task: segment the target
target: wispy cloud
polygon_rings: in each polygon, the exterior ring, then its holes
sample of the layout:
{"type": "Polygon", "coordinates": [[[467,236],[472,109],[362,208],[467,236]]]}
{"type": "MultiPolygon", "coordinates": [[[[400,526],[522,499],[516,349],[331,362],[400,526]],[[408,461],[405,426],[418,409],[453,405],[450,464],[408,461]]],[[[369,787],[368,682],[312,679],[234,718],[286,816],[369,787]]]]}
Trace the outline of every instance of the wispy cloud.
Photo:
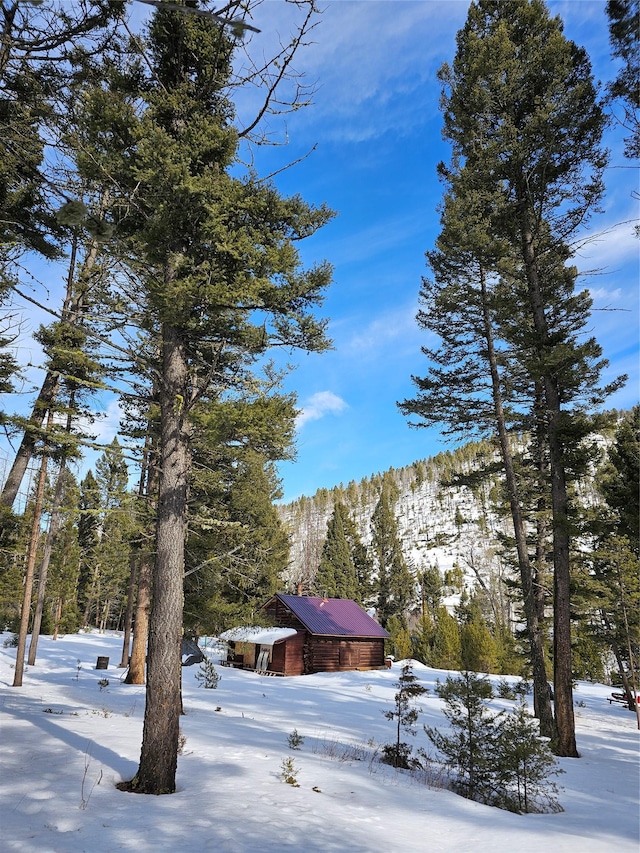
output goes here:
{"type": "Polygon", "coordinates": [[[123,415],[119,399],[114,397],[107,404],[105,408],[96,412],[95,420],[91,423],[85,421],[80,423],[80,427],[89,434],[95,437],[97,443],[107,445],[120,433],[120,422],[123,415]]]}
{"type": "Polygon", "coordinates": [[[348,408],[348,404],[341,398],[337,395],[330,391],[322,391],[314,394],[305,402],[296,419],[296,427],[299,429],[308,422],[321,419],[329,414],[333,415],[338,414],[348,408]]]}
{"type": "MultiPolygon", "coordinates": [[[[396,344],[400,341],[405,342],[409,339],[415,339],[418,332],[415,318],[418,306],[414,303],[404,305],[404,306],[394,311],[387,311],[371,320],[366,326],[362,327],[359,321],[358,330],[342,347],[348,355],[365,355],[370,356],[375,352],[383,353],[387,351],[390,344],[396,344]]],[[[410,346],[415,347],[413,341],[410,346]]]]}
{"type": "MultiPolygon", "coordinates": [[[[437,114],[437,97],[431,97],[432,87],[440,87],[435,80],[435,72],[442,62],[454,53],[456,24],[463,25],[468,3],[449,0],[433,0],[429,2],[388,2],[352,0],[325,4],[317,25],[296,60],[296,70],[304,74],[304,81],[312,85],[319,81],[313,96],[313,110],[299,112],[295,121],[297,128],[313,128],[314,137],[352,142],[376,139],[393,128],[395,133],[403,134],[424,121],[426,112],[437,114]],[[406,100],[410,98],[413,108],[406,109],[406,100]]],[[[272,3],[262,7],[269,12],[257,24],[263,31],[247,46],[248,54],[268,55],[278,43],[287,42],[295,28],[295,4],[272,3]]],[[[239,105],[242,113],[255,107],[251,98],[239,105]]]]}

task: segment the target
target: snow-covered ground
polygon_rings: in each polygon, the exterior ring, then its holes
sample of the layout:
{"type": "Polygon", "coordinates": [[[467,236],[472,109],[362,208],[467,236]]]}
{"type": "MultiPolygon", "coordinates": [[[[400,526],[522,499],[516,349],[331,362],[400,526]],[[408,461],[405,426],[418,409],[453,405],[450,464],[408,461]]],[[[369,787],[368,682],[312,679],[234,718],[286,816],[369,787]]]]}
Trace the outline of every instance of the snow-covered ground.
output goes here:
{"type": "MultiPolygon", "coordinates": [[[[123,671],[113,666],[121,657],[121,639],[117,634],[71,634],[56,641],[40,637],[37,666],[26,668],[23,688],[12,688],[15,648],[0,647],[0,850],[24,853],[109,853],[113,851],[215,851],[219,853],[403,853],[411,851],[481,851],[519,853],[581,853],[638,851],[639,837],[639,737],[634,714],[606,701],[611,688],[579,682],[575,695],[579,759],[559,761],[565,773],[558,778],[563,813],[521,816],[474,803],[371,759],[375,746],[393,740],[393,724],[382,716],[394,700],[399,663],[390,670],[276,678],[222,668],[217,690],[202,689],[194,679],[198,666],[184,668],[184,716],[181,727],[185,741],[178,768],[178,792],[171,796],[152,797],[119,792],[114,784],[131,778],[137,769],[143,724],[144,688],[122,684],[123,671]],[[282,780],[282,761],[292,758],[299,788],[282,780]],[[295,729],[304,739],[300,750],[289,749],[288,739],[295,729]],[[110,656],[109,670],[95,670],[97,656],[110,656]]],[[[414,672],[432,692],[421,699],[421,723],[444,727],[441,702],[433,693],[434,682],[447,674],[415,664],[414,672]]],[[[429,747],[421,725],[414,746],[429,747]]],[[[510,703],[496,700],[497,708],[510,703]]]]}

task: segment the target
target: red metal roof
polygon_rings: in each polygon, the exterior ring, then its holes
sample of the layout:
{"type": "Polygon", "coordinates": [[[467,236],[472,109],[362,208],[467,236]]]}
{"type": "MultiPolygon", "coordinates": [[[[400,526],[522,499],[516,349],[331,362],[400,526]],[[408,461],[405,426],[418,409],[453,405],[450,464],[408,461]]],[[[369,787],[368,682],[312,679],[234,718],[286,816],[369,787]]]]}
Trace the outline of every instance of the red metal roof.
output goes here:
{"type": "Polygon", "coordinates": [[[311,633],[329,636],[349,636],[386,638],[390,635],[354,601],[345,599],[330,599],[317,597],[290,595],[277,593],[276,597],[294,614],[311,633]]]}

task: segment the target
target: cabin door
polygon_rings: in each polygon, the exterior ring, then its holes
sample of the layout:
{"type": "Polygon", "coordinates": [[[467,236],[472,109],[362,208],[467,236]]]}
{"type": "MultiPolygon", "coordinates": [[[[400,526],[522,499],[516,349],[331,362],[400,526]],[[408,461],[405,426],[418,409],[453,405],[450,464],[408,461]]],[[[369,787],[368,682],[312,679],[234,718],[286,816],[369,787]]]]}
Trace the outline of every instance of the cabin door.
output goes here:
{"type": "Polygon", "coordinates": [[[341,641],[339,648],[339,664],[341,668],[350,669],[356,669],[359,665],[359,648],[356,644],[346,641],[341,641]]]}

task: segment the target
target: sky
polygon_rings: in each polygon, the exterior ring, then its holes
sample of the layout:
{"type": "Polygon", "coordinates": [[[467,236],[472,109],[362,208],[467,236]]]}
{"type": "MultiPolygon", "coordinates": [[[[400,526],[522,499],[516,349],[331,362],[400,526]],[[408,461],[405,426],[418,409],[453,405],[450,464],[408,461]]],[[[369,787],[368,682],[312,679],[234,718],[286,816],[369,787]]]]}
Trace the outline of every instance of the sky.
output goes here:
{"type": "MultiPolygon", "coordinates": [[[[15,648],[2,645],[9,635],[0,635],[0,822],[3,853],[159,853],[185,850],[203,853],[445,853],[490,850],[494,853],[612,853],[636,853],[640,834],[638,821],[639,737],[634,713],[609,701],[611,687],[578,681],[574,692],[578,759],[559,759],[558,800],[563,810],[557,813],[518,815],[464,799],[439,785],[438,765],[430,764],[428,785],[424,775],[398,771],[376,760],[382,744],[394,742],[394,723],[383,716],[392,709],[402,662],[395,662],[391,669],[278,678],[218,667],[221,678],[215,690],[198,687],[198,666],[183,668],[182,753],[178,756],[177,793],[158,797],[119,792],[114,785],[132,778],[138,767],[146,687],[122,683],[125,670],[116,668],[122,653],[122,635],[94,633],[39,638],[37,663],[25,671],[23,688],[12,688],[15,648]],[[282,763],[291,758],[298,788],[282,781],[282,763]],[[288,748],[294,730],[303,739],[298,750],[288,748]],[[95,670],[98,655],[109,658],[108,669],[95,670]]],[[[450,673],[413,663],[413,672],[429,693],[420,698],[416,735],[402,737],[415,750],[424,749],[436,758],[422,725],[446,730],[443,706],[433,688],[450,673]]],[[[494,698],[490,710],[510,712],[513,702],[494,698]]],[[[210,644],[206,650],[215,664],[219,656],[210,644]]]]}
{"type": "MultiPolygon", "coordinates": [[[[419,460],[447,448],[437,430],[411,428],[395,404],[414,395],[413,375],[425,375],[426,361],[419,348],[427,342],[415,321],[421,277],[427,274],[424,255],[439,234],[438,206],[443,192],[436,173],[437,162],[449,159],[450,149],[442,140],[437,68],[454,57],[456,32],[465,22],[468,6],[464,0],[388,2],[346,0],[325,4],[322,19],[314,34],[314,43],[301,52],[299,65],[318,85],[313,104],[288,121],[289,148],[268,152],[272,159],[295,159],[315,144],[312,155],[276,179],[284,193],[300,192],[308,202],[325,202],[338,213],[335,219],[302,247],[303,257],[310,262],[325,258],[334,265],[334,283],[324,304],[334,348],[329,354],[303,356],[286,386],[296,391],[302,411],[298,421],[296,462],[280,464],[285,501],[419,460]]],[[[606,140],[612,151],[603,213],[592,220],[591,233],[600,237],[582,250],[577,262],[581,271],[599,270],[598,274],[581,279],[581,286],[590,288],[594,301],[593,329],[611,364],[610,376],[626,373],[631,377],[625,389],[609,399],[610,407],[626,408],[638,401],[638,242],[628,221],[639,217],[632,191],[638,188],[637,173],[620,155],[620,134],[611,132],[606,140]]],[[[549,3],[552,13],[563,17],[566,35],[588,50],[597,79],[608,80],[616,68],[611,61],[604,2],[573,0],[549,3]]]]}
{"type": "MultiPolygon", "coordinates": [[[[295,461],[279,464],[284,501],[410,464],[449,447],[436,429],[412,429],[395,404],[414,395],[411,375],[424,376],[427,363],[419,348],[427,342],[415,321],[421,277],[427,274],[424,253],[431,248],[439,232],[438,205],[443,192],[436,173],[437,162],[449,159],[449,148],[442,140],[437,69],[454,57],[456,31],[465,23],[468,0],[339,0],[320,4],[323,11],[308,43],[299,52],[294,66],[315,89],[311,105],[271,124],[275,144],[253,151],[259,175],[275,173],[274,182],[285,195],[297,194],[312,204],[326,203],[337,215],[327,226],[298,246],[305,265],[326,260],[334,266],[333,281],[320,314],[328,320],[333,349],[321,355],[294,354],[286,359],[297,366],[283,384],[298,397],[297,452],[295,461]]],[[[603,210],[589,224],[589,240],[575,260],[583,273],[579,286],[589,288],[595,303],[588,334],[595,334],[611,364],[604,377],[605,381],[625,372],[630,377],[625,388],[609,398],[607,407],[628,408],[639,400],[638,243],[633,234],[632,220],[637,220],[638,171],[622,155],[622,132],[612,127],[605,140],[612,153],[603,210]]],[[[598,0],[553,0],[548,7],[563,18],[566,35],[588,50],[596,77],[606,83],[617,69],[610,56],[605,3],[598,0]]],[[[287,39],[292,27],[290,4],[272,0],[255,8],[253,23],[262,31],[252,36],[249,50],[268,53],[277,38],[287,39]]],[[[93,427],[101,439],[109,442],[118,429],[119,412],[116,401],[106,394],[96,400],[105,417],[93,427]]],[[[239,104],[240,117],[251,112],[251,101],[239,104]]],[[[136,3],[136,15],[147,11],[136,3]]]]}

